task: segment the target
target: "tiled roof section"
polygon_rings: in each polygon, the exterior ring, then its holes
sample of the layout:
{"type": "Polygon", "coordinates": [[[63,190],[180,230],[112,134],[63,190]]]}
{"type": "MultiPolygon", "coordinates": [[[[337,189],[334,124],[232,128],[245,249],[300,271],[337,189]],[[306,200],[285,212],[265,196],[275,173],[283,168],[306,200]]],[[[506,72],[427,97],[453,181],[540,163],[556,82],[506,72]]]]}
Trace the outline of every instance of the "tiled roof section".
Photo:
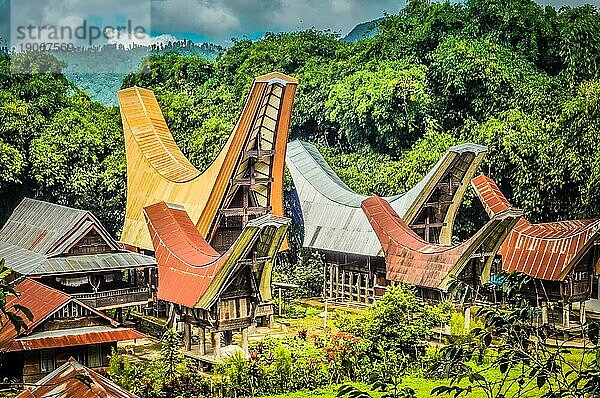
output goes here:
{"type": "Polygon", "coordinates": [[[29,389],[25,390],[18,395],[17,398],[42,398],[46,397],[59,398],[137,398],[137,396],[127,391],[108,379],[88,368],[82,365],[71,357],[68,361],[40,380],[29,389]],[[89,386],[81,380],[84,379],[91,381],[89,386]]]}
{"type": "Polygon", "coordinates": [[[163,300],[191,307],[207,308],[229,276],[239,267],[238,260],[247,255],[257,242],[257,250],[263,248],[264,253],[258,253],[271,258],[275,256],[282,242],[289,220],[285,218],[268,215],[250,221],[244,229],[240,236],[226,253],[221,256],[206,242],[195,228],[186,211],[181,208],[161,202],[154,205],[146,207],[144,211],[155,251],[158,267],[159,276],[158,297],[163,300]],[[278,232],[273,234],[272,227],[278,232]]]}
{"type": "Polygon", "coordinates": [[[32,199],[25,198],[15,209],[9,219],[0,231],[0,241],[40,254],[46,254],[58,240],[62,238],[70,232],[72,228],[85,218],[89,213],[86,211],[32,199]]]}
{"type": "MultiPolygon", "coordinates": [[[[327,163],[316,147],[309,143],[296,140],[289,143],[286,158],[286,162],[298,194],[304,227],[304,247],[362,255],[377,256],[381,250],[381,246],[369,223],[360,207],[361,203],[367,196],[359,194],[350,189],[336,174],[327,163]]],[[[414,217],[424,202],[444,175],[458,165],[465,167],[463,176],[464,184],[468,184],[473,172],[483,159],[486,148],[475,144],[463,144],[450,148],[422,180],[405,193],[386,198],[396,212],[402,217],[414,217]]],[[[451,231],[454,209],[449,209],[445,221],[451,231]]],[[[449,201],[454,202],[461,202],[463,193],[459,191],[449,201]]],[[[405,220],[411,224],[412,220],[405,220]]]]}
{"type": "MultiPolygon", "coordinates": [[[[446,290],[450,275],[458,275],[473,255],[480,251],[486,253],[495,252],[521,213],[514,211],[508,211],[497,215],[470,239],[459,245],[439,245],[427,243],[414,233],[398,215],[387,201],[374,195],[362,202],[362,207],[381,243],[385,256],[387,275],[387,279],[394,281],[410,283],[417,286],[436,289],[446,290]]],[[[494,255],[491,255],[486,266],[488,270],[494,255]]]]}
{"type": "MultiPolygon", "coordinates": [[[[505,240],[499,251],[502,256],[502,268],[507,271],[524,273],[538,279],[549,280],[563,280],[581,257],[599,236],[600,232],[600,220],[576,220],[534,224],[522,217],[505,240]]],[[[472,180],[472,184],[489,214],[493,214],[498,209],[512,207],[492,179],[482,175],[472,180]]]]}
{"type": "Polygon", "coordinates": [[[512,207],[510,203],[502,193],[494,181],[490,178],[482,174],[472,179],[471,183],[482,203],[488,216],[492,217],[496,214],[506,210],[512,207]]]}

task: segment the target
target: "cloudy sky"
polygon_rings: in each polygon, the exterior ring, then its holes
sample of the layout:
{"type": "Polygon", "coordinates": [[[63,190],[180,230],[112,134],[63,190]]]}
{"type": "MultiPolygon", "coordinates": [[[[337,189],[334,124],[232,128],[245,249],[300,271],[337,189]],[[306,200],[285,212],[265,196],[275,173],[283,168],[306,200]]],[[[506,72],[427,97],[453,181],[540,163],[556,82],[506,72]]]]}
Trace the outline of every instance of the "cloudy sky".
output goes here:
{"type": "MultiPolygon", "coordinates": [[[[31,23],[35,24],[48,23],[60,25],[69,24],[75,27],[83,18],[103,26],[122,23],[130,19],[136,24],[149,28],[150,37],[141,37],[136,41],[147,43],[154,41],[188,38],[197,41],[207,41],[227,45],[232,37],[260,38],[265,31],[278,32],[315,28],[321,30],[329,29],[344,35],[359,23],[379,18],[386,13],[396,13],[404,4],[404,0],[130,0],[126,2],[119,0],[0,0],[0,36],[6,37],[11,30],[14,42],[15,26],[31,23]]],[[[577,5],[589,2],[600,4],[600,0],[538,0],[542,4],[548,4],[558,7],[565,5],[577,5]]]]}

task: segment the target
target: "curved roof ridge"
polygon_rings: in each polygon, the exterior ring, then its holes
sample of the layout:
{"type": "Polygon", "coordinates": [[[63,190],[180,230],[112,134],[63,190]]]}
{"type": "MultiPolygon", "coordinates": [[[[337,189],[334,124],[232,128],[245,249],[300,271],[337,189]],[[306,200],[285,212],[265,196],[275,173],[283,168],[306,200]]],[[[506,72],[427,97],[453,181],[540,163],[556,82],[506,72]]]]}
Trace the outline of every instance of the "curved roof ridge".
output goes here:
{"type": "Polygon", "coordinates": [[[205,269],[213,265],[221,256],[200,234],[195,228],[193,223],[184,209],[176,208],[170,206],[164,202],[160,202],[143,209],[148,223],[154,229],[156,236],[169,254],[177,259],[187,266],[196,269],[205,269]],[[174,251],[169,243],[164,241],[164,233],[167,232],[178,235],[178,252],[174,251]],[[200,266],[187,256],[197,256],[202,257],[206,262],[200,266]]]}
{"type": "MultiPolygon", "coordinates": [[[[428,243],[418,236],[398,215],[386,200],[375,195],[363,201],[361,206],[379,239],[384,250],[388,279],[393,280],[399,280],[420,286],[445,290],[450,275],[460,273],[475,251],[481,248],[495,253],[507,234],[521,214],[520,211],[510,209],[497,214],[472,236],[467,240],[459,244],[451,245],[428,243]]],[[[485,268],[489,271],[494,254],[487,259],[485,268]]]]}
{"type": "Polygon", "coordinates": [[[295,140],[288,143],[288,150],[286,156],[287,160],[294,164],[302,162],[306,163],[311,161],[313,168],[301,167],[296,166],[299,173],[303,176],[304,180],[323,196],[332,201],[339,204],[359,208],[361,201],[369,196],[357,193],[345,184],[330,166],[313,144],[299,140],[295,140]],[[344,199],[332,195],[336,189],[342,191],[339,196],[347,195],[350,196],[344,199]],[[317,172],[312,176],[308,173],[312,171],[317,172]]]}
{"type": "Polygon", "coordinates": [[[180,183],[188,182],[198,177],[201,173],[187,158],[176,143],[161,112],[154,93],[150,90],[135,86],[130,88],[119,91],[118,96],[120,107],[134,138],[144,157],[152,167],[163,177],[173,182],[180,183]]]}

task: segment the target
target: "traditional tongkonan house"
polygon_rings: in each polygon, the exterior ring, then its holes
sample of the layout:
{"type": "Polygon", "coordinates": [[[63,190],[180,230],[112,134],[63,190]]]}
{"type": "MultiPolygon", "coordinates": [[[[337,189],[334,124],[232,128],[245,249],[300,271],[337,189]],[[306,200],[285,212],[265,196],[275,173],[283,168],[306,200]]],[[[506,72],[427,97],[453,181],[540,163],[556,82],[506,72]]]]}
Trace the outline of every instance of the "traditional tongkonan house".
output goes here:
{"type": "Polygon", "coordinates": [[[481,229],[462,244],[448,245],[429,243],[413,231],[394,210],[388,201],[375,195],[364,200],[361,205],[381,244],[385,255],[386,271],[386,279],[392,284],[402,282],[408,283],[416,287],[420,297],[430,300],[438,301],[450,298],[448,294],[448,287],[454,278],[468,285],[477,296],[483,282],[487,282],[499,247],[522,213],[521,211],[507,209],[497,214],[481,229]]]}
{"type": "MultiPolygon", "coordinates": [[[[597,244],[600,240],[600,220],[574,220],[534,224],[522,217],[504,241],[499,251],[502,258],[502,269],[508,272],[519,272],[533,277],[533,285],[530,289],[531,298],[537,305],[542,307],[542,323],[548,323],[548,302],[557,302],[563,307],[562,322],[565,327],[570,327],[570,313],[573,303],[580,304],[580,322],[585,324],[585,301],[594,295],[598,298],[597,285],[593,289],[593,282],[600,256],[597,244]]],[[[484,175],[480,175],[471,181],[489,216],[494,217],[498,214],[512,208],[509,202],[492,179],[484,175]]]]}
{"type": "Polygon", "coordinates": [[[209,362],[220,359],[222,343],[228,346],[233,343],[233,334],[239,331],[242,335],[242,349],[247,350],[249,328],[255,320],[257,307],[264,301],[263,291],[270,292],[271,274],[274,259],[284,239],[290,219],[269,215],[265,215],[249,221],[235,241],[225,253],[221,254],[207,243],[183,208],[175,205],[160,202],[147,207],[144,211],[158,264],[159,283],[158,288],[158,298],[171,304],[172,309],[184,325],[184,346],[186,351],[192,350],[192,325],[199,328],[199,349],[197,359],[209,362]],[[212,358],[207,354],[206,331],[211,333],[212,358]]]}
{"type": "Polygon", "coordinates": [[[57,289],[72,295],[81,301],[98,309],[116,309],[119,315],[123,308],[147,304],[150,297],[150,275],[156,264],[154,258],[125,250],[114,240],[94,215],[87,211],[36,200],[25,198],[16,208],[0,232],[0,257],[5,259],[7,267],[12,268],[17,276],[28,276],[57,289]]]}
{"type": "MultiPolygon", "coordinates": [[[[352,191],[335,173],[313,145],[299,141],[289,142],[286,163],[291,174],[299,200],[300,216],[304,229],[303,246],[323,253],[326,264],[326,297],[337,301],[361,305],[370,304],[386,290],[386,266],[381,244],[361,207],[361,202],[369,197],[352,191]]],[[[465,191],[471,178],[482,161],[486,148],[475,144],[464,144],[450,148],[426,176],[406,193],[386,198],[396,213],[426,242],[447,244],[451,242],[453,224],[465,191]]]]}
{"type": "MultiPolygon", "coordinates": [[[[280,73],[270,73],[255,79],[238,121],[229,139],[220,153],[209,167],[203,172],[196,169],[179,149],[170,132],[154,95],[151,91],[136,87],[120,90],[118,97],[124,130],[127,160],[127,200],[125,220],[121,241],[128,249],[143,251],[152,251],[153,247],[143,214],[144,208],[162,201],[183,207],[202,238],[220,253],[225,253],[236,240],[246,225],[255,218],[268,214],[283,216],[283,181],[285,157],[292,107],[298,80],[280,73]]],[[[264,320],[272,315],[270,286],[265,286],[262,297],[265,301],[257,311],[257,316],[264,320]]]]}
{"type": "Polygon", "coordinates": [[[70,359],[33,385],[28,387],[16,397],[19,398],[137,398],[137,396],[129,392],[93,370],[77,362],[74,358],[70,359]]]}
{"type": "Polygon", "coordinates": [[[25,384],[35,382],[54,370],[73,357],[86,366],[96,369],[108,368],[108,357],[119,341],[144,338],[143,334],[131,329],[123,327],[117,322],[102,313],[65,293],[49,287],[32,279],[26,278],[14,287],[19,296],[9,295],[5,304],[8,310],[14,311],[17,304],[26,307],[33,314],[33,321],[28,320],[22,312],[16,311],[25,320],[26,328],[18,332],[3,314],[0,318],[2,325],[0,329],[0,373],[2,377],[22,379],[25,384]]]}

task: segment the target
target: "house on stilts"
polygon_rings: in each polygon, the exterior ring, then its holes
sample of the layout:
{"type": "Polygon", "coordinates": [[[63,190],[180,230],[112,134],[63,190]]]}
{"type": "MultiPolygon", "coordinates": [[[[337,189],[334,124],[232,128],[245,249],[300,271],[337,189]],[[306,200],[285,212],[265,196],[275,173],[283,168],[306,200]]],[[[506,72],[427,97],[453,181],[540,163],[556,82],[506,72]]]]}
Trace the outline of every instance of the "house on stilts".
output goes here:
{"type": "MultiPolygon", "coordinates": [[[[127,200],[125,220],[121,241],[125,247],[140,252],[152,253],[156,248],[146,225],[144,208],[163,202],[174,208],[184,209],[199,235],[211,249],[211,253],[226,254],[252,222],[265,215],[283,217],[283,183],[285,158],[292,108],[298,80],[280,73],[269,73],[255,79],[247,98],[242,112],[226,144],[211,165],[203,172],[195,168],[179,149],[171,134],[154,95],[150,90],[134,87],[122,90],[117,94],[124,128],[127,162],[127,200]]],[[[268,324],[273,314],[271,302],[271,262],[267,262],[261,275],[260,286],[262,303],[252,312],[259,324],[268,324]]],[[[193,292],[199,298],[203,292],[193,292]]],[[[288,244],[284,240],[282,248],[288,244]]],[[[159,268],[159,286],[161,277],[159,268]]]]}
{"type": "MultiPolygon", "coordinates": [[[[528,287],[528,293],[533,305],[541,307],[541,323],[549,323],[549,303],[558,304],[561,310],[561,324],[567,328],[571,325],[570,313],[575,304],[579,309],[579,322],[584,325],[586,316],[586,301],[590,300],[592,306],[597,305],[598,295],[598,284],[597,273],[600,262],[600,220],[572,220],[534,224],[522,216],[503,242],[499,250],[501,258],[501,269],[507,272],[517,272],[530,276],[532,280],[528,287]]],[[[493,180],[485,175],[480,175],[472,180],[472,184],[487,213],[492,218],[513,207],[493,180]]]]}

